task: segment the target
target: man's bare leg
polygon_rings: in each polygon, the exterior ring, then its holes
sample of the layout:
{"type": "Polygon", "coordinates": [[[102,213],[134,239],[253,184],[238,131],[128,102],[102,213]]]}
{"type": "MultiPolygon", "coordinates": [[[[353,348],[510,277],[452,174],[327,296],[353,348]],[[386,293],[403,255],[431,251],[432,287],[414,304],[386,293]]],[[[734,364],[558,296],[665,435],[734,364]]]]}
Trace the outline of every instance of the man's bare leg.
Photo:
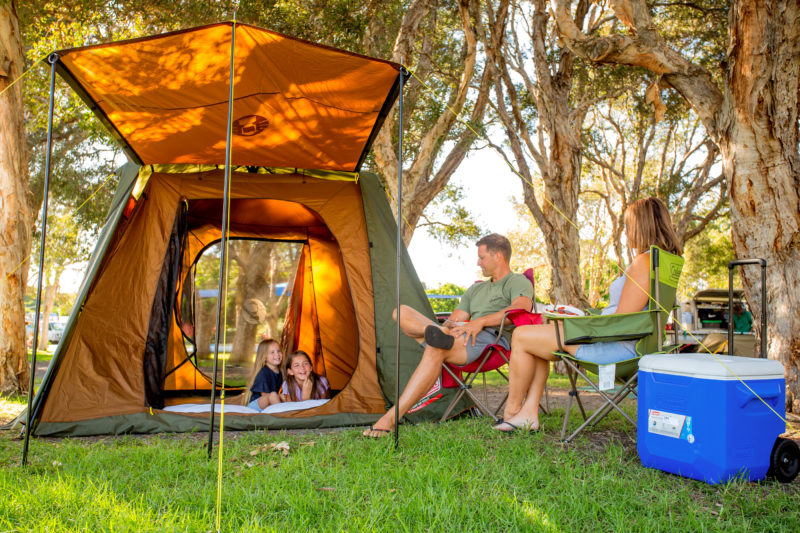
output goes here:
{"type": "MultiPolygon", "coordinates": [[[[445,362],[456,364],[464,364],[467,359],[466,347],[461,343],[456,343],[451,350],[444,350],[428,346],[426,347],[422,358],[401,395],[398,403],[399,409],[398,419],[405,415],[410,408],[424,396],[433,385],[440,374],[442,365],[445,362]]],[[[371,428],[364,431],[363,436],[380,437],[395,428],[395,407],[388,410],[371,428]]],[[[404,311],[401,309],[401,320],[404,311]]]]}
{"type": "MultiPolygon", "coordinates": [[[[412,338],[418,342],[424,341],[424,332],[426,327],[430,325],[438,325],[438,324],[415,309],[406,305],[401,305],[400,310],[400,327],[402,332],[407,336],[412,338]]],[[[393,320],[397,321],[397,313],[395,308],[392,315],[393,320]]]]}

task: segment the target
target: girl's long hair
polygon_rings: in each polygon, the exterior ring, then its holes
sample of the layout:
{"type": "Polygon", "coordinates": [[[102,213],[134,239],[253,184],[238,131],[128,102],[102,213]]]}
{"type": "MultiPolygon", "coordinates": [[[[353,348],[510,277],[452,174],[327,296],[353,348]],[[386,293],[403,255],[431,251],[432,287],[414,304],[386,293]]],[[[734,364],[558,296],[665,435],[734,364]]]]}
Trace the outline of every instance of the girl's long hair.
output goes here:
{"type": "Polygon", "coordinates": [[[313,371],[313,364],[308,354],[302,350],[298,350],[287,357],[284,368],[285,380],[288,390],[282,392],[289,395],[290,401],[302,401],[302,397],[296,398],[296,389],[299,388],[295,379],[289,372],[293,360],[297,357],[305,357],[312,366],[312,370],[308,377],[312,382],[312,388],[311,399],[328,399],[330,396],[330,390],[320,391],[320,376],[313,371]]]}
{"type": "Polygon", "coordinates": [[[640,255],[654,245],[672,254],[682,255],[682,246],[675,232],[668,209],[661,199],[654,197],[649,197],[638,200],[630,205],[625,212],[624,220],[628,236],[628,249],[635,249],[640,255]]]}
{"type": "Polygon", "coordinates": [[[272,338],[261,341],[257,347],[255,359],[249,375],[244,396],[244,405],[247,406],[251,400],[251,388],[257,375],[266,364],[267,356],[269,348],[272,344],[280,345],[278,341],[272,338]]]}

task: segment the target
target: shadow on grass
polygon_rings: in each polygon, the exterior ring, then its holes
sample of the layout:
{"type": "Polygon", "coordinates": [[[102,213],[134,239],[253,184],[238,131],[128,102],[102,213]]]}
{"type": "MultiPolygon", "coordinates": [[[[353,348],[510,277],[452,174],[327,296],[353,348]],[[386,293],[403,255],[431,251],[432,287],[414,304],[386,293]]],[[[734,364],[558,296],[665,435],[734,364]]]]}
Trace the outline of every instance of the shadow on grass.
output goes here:
{"type": "MultiPolygon", "coordinates": [[[[615,414],[568,446],[559,442],[561,411],[543,416],[544,432],[506,436],[492,430],[487,420],[465,418],[438,425],[429,423],[402,427],[400,447],[395,450],[391,439],[365,440],[356,428],[323,434],[256,431],[225,435],[222,448],[222,530],[266,529],[375,531],[462,530],[603,531],[745,529],[791,532],[800,519],[800,483],[787,485],[734,482],[716,487],[640,467],[636,453],[634,428],[626,429],[615,414]]],[[[5,529],[46,530],[72,529],[208,531],[214,529],[218,456],[207,460],[203,433],[174,436],[114,437],[99,439],[33,440],[29,468],[19,467],[20,443],[0,433],[0,522],[5,529]]],[[[578,414],[569,423],[578,424],[578,414]]]]}

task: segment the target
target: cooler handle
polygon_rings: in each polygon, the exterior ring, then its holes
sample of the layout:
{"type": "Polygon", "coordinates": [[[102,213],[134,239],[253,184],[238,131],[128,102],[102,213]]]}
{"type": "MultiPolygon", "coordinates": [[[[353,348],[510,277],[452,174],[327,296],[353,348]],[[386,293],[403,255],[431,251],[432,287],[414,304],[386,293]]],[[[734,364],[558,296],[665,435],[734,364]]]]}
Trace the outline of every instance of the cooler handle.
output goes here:
{"type": "Polygon", "coordinates": [[[763,384],[759,384],[751,381],[746,384],[751,388],[749,389],[740,383],[737,386],[737,392],[742,399],[739,408],[743,407],[752,401],[760,402],[759,397],[765,401],[773,408],[777,408],[781,396],[783,391],[781,385],[777,383],[763,384]]]}

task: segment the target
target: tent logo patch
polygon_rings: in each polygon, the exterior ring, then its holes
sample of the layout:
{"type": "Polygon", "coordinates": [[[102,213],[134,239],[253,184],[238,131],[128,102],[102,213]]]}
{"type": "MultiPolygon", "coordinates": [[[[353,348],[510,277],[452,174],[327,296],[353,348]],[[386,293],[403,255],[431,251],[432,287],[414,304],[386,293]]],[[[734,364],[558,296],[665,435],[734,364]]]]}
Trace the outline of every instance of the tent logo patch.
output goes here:
{"type": "Polygon", "coordinates": [[[269,125],[269,121],[264,117],[257,115],[245,115],[235,120],[232,125],[232,130],[233,134],[241,136],[254,136],[264,131],[269,125]]]}

